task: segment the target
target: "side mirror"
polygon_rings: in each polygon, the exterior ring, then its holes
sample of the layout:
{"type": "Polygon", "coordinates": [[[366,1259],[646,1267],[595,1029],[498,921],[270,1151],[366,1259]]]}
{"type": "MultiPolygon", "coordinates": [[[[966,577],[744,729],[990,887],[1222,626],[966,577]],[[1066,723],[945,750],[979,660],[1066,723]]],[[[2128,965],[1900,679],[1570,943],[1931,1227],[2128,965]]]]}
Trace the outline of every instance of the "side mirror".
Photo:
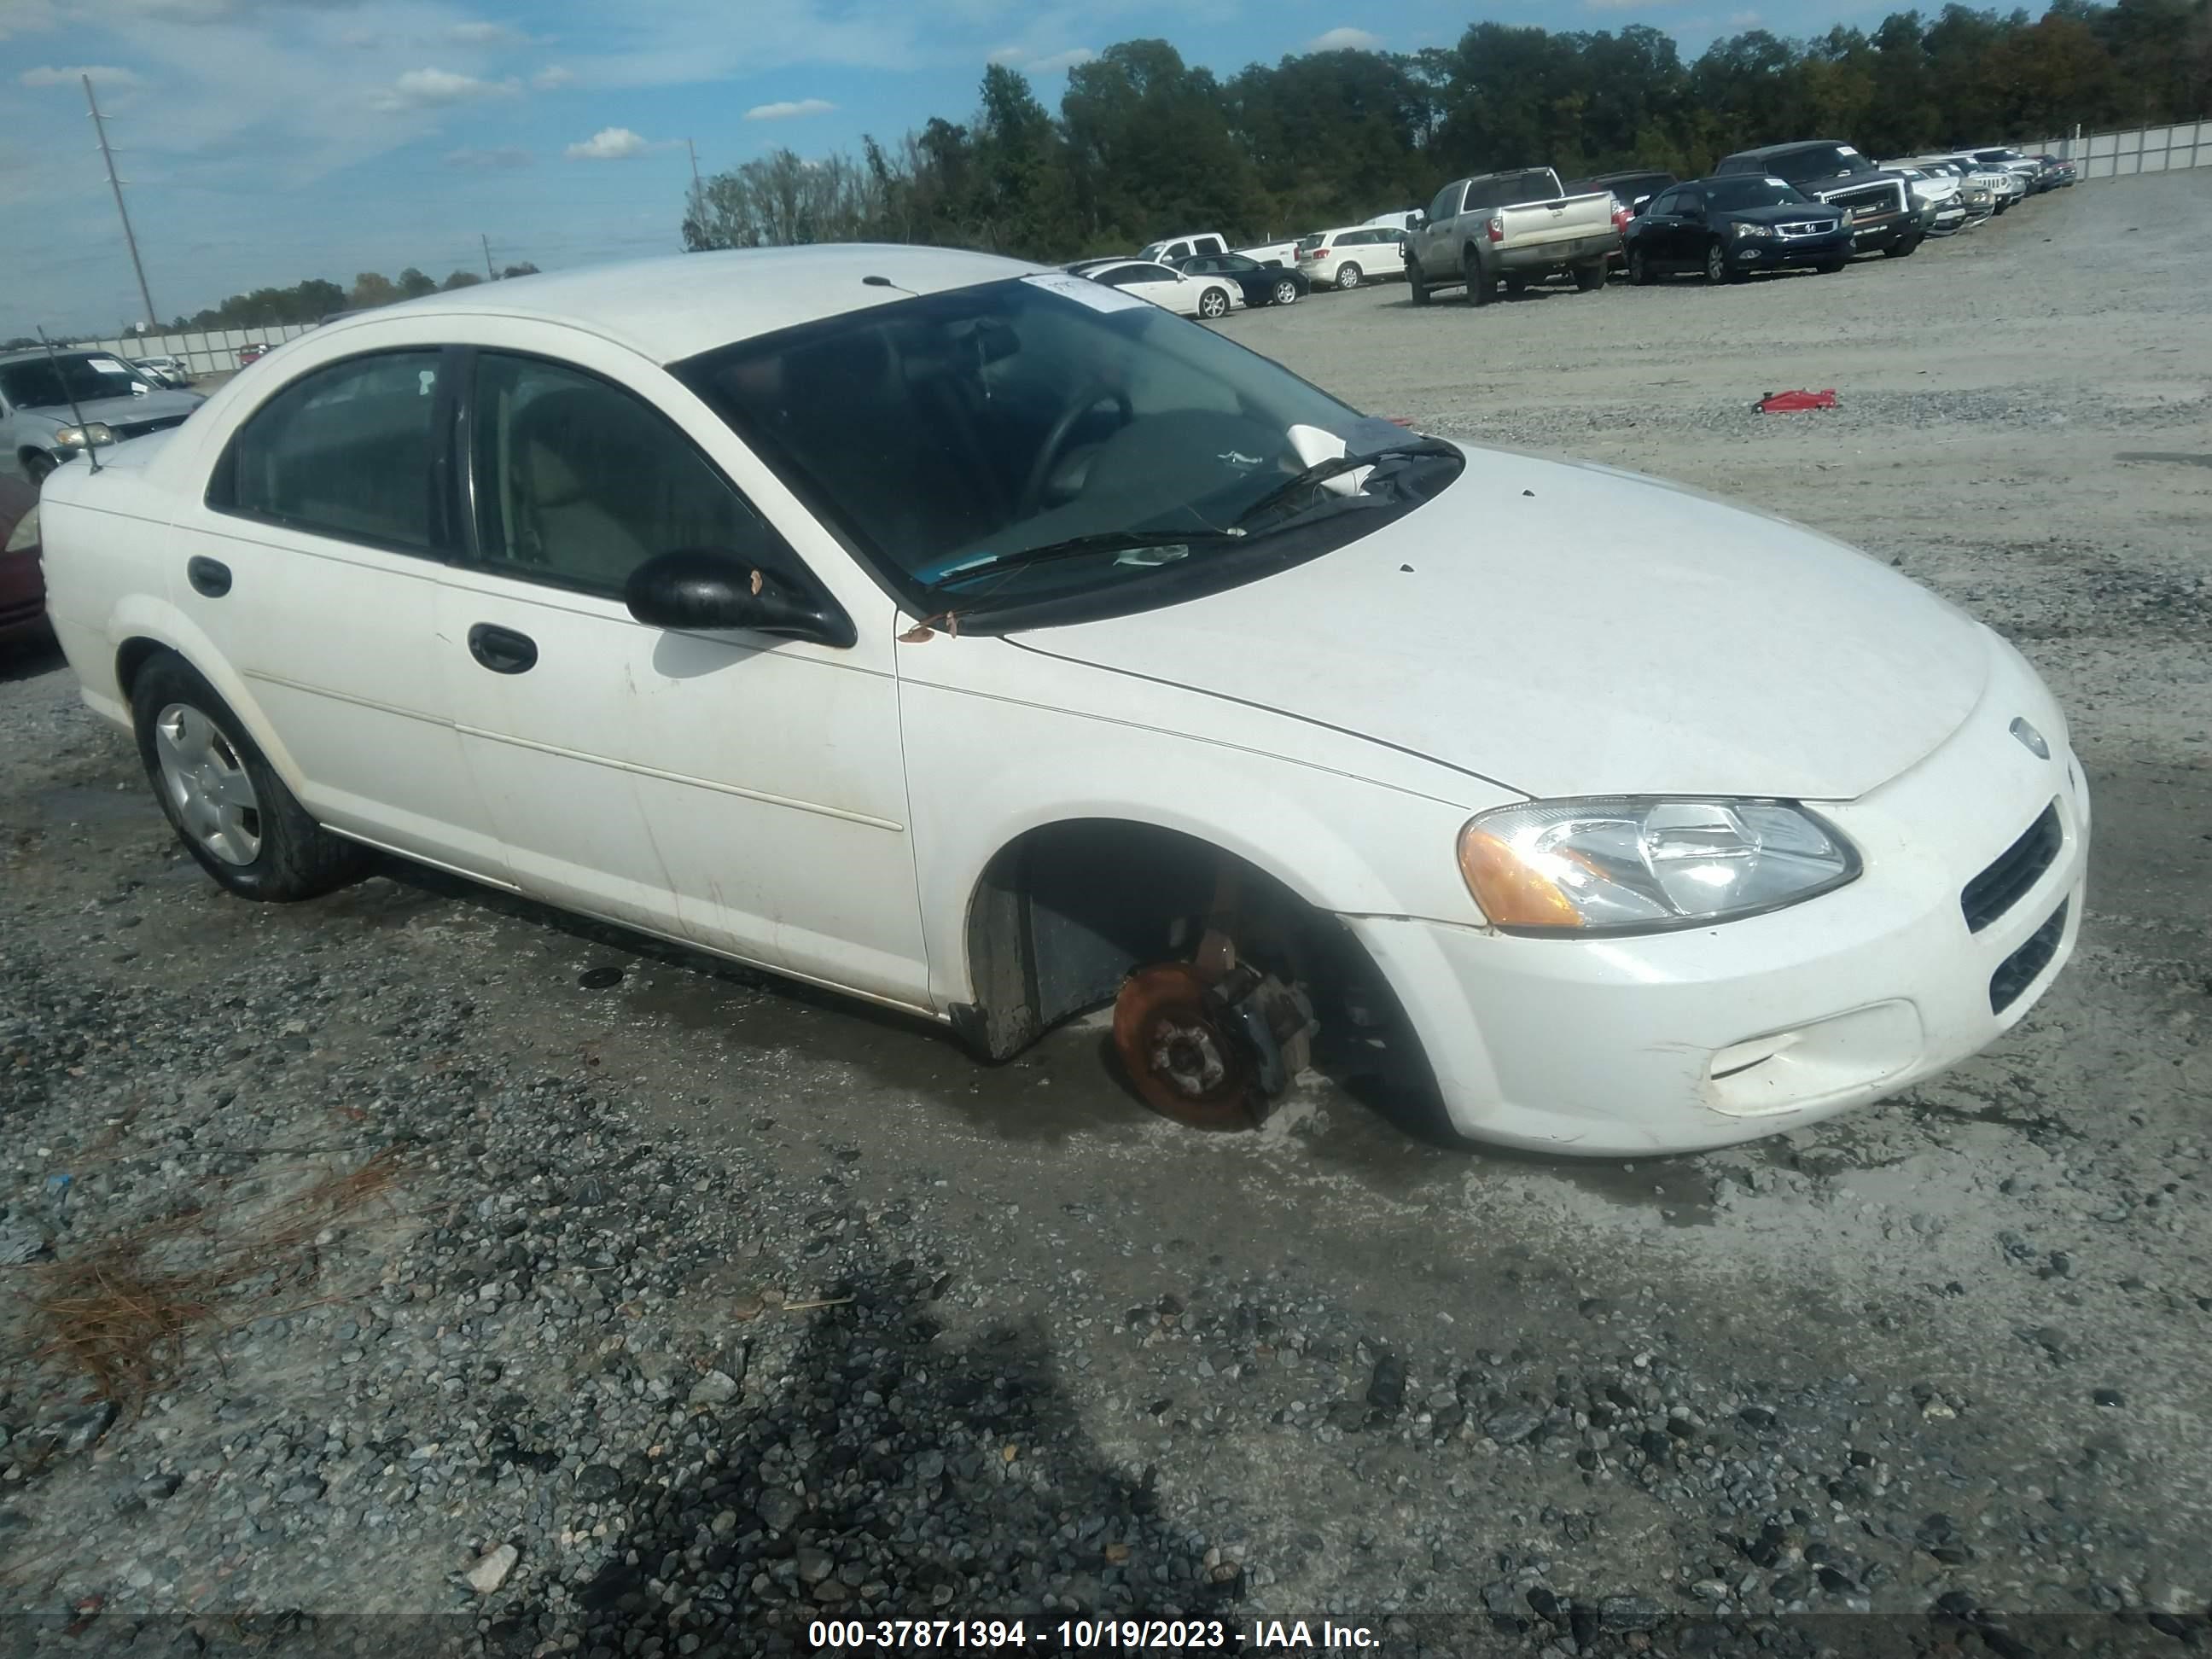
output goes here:
{"type": "Polygon", "coordinates": [[[685,549],[659,556],[637,567],[626,584],[624,599],[633,617],[650,626],[677,629],[739,629],[848,647],[857,641],[853,623],[831,602],[794,592],[787,584],[727,553],[685,549]]]}
{"type": "Polygon", "coordinates": [[[1409,216],[1407,228],[1411,231],[1421,229],[1426,226],[1429,222],[1425,211],[1417,210],[1409,216]]]}
{"type": "Polygon", "coordinates": [[[1644,213],[1653,198],[1648,194],[1635,198],[1631,205],[1631,214],[1639,216],[1644,213]]]}

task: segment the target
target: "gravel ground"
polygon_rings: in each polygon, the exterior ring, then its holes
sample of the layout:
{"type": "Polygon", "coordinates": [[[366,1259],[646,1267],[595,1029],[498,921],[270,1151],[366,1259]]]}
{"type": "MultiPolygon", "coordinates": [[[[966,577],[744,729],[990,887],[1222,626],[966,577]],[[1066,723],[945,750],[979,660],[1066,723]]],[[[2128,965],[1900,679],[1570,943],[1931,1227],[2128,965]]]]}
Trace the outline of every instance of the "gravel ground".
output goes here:
{"type": "Polygon", "coordinates": [[[295,1614],[447,1615],[407,1630],[519,1652],[778,1652],[803,1647],[809,1617],[1096,1613],[1379,1621],[1394,1651],[1899,1650],[1931,1610],[1966,1650],[2174,1650],[2203,1633],[2208,1595],[2208,1227],[2212,542],[2211,173],[2081,186],[1900,261],[1714,292],[1693,283],[1414,312],[1392,287],[1232,318],[1228,331],[1372,408],[1455,434],[1636,467],[1763,503],[1887,556],[2018,641],[2067,702],[2100,804],[2092,909],[2075,967],[1996,1050],[1903,1098],[1784,1139],[1694,1158],[1593,1166],[1433,1152],[1317,1085],[1252,1135],[1198,1137],[1149,1120],[1105,1079],[1096,1019],[991,1071],[924,1030],[401,868],[316,904],[276,909],[226,900],[174,851],[125,743],[86,717],[54,656],[0,663],[0,1251],[13,1295],[0,1308],[0,1594],[27,1647],[160,1650],[188,1616],[200,1644],[282,1636],[295,1614]],[[111,1410],[78,1365],[131,1366],[131,1310],[169,1310],[141,1406],[111,1410]],[[1759,416],[1762,392],[1834,386],[1834,412],[1759,416]]]}

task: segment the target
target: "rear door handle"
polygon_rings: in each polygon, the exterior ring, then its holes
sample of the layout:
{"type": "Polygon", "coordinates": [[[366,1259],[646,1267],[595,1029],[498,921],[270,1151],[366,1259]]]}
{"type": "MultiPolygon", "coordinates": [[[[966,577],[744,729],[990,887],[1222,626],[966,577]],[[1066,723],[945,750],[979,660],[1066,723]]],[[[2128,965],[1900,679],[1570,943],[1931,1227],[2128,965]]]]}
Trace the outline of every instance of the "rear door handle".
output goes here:
{"type": "Polygon", "coordinates": [[[195,591],[206,597],[219,598],[228,594],[232,584],[232,574],[228,566],[218,561],[202,556],[195,556],[187,562],[187,579],[195,591]]]}
{"type": "Polygon", "coordinates": [[[475,624],[467,635],[470,653],[481,665],[495,673],[517,674],[528,671],[538,660],[538,648],[534,641],[523,634],[488,623],[475,624]]]}

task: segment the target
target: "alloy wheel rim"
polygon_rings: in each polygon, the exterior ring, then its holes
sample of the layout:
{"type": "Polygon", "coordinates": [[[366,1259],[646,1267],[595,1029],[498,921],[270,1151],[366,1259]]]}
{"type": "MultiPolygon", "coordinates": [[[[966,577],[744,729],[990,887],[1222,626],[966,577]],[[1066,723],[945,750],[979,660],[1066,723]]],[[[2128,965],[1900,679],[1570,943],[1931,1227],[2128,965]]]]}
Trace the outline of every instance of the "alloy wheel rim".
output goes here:
{"type": "Polygon", "coordinates": [[[173,703],[161,709],[155,723],[155,750],[164,787],[183,830],[211,856],[237,867],[250,865],[258,857],[262,844],[261,815],[256,791],[234,743],[204,713],[187,704],[173,703]]]}

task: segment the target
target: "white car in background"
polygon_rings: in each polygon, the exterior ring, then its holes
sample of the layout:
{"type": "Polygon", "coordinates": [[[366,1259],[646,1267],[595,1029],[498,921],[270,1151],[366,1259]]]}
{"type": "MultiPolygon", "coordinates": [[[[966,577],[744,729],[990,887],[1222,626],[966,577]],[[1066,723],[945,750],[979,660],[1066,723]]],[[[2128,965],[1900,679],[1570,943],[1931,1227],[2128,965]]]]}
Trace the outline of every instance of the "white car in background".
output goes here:
{"type": "Polygon", "coordinates": [[[1929,235],[1948,235],[1966,228],[1968,211],[1962,198],[1966,182],[1955,174],[1905,165],[1882,163],[1882,169],[1904,177],[1927,220],[1929,235]]]}
{"type": "Polygon", "coordinates": [[[1991,191],[1993,211],[2001,215],[2028,194],[2028,183],[2019,172],[1980,162],[1971,152],[1954,152],[1911,159],[1905,165],[1919,166],[1929,161],[1948,163],[1960,168],[1968,180],[1991,191]]]}
{"type": "Polygon", "coordinates": [[[1316,288],[1355,289],[1369,280],[1404,276],[1406,266],[1406,234],[1404,230],[1370,225],[1342,228],[1314,233],[1298,240],[1296,255],[1298,267],[1316,288]]]}
{"type": "Polygon", "coordinates": [[[182,361],[173,356],[156,356],[131,360],[132,366],[144,372],[159,386],[177,389],[189,388],[193,380],[182,361]]]}
{"type": "Polygon", "coordinates": [[[1780,1133],[1906,1088],[1993,1043],[2053,982],[2082,918],[2090,805],[2059,706],[2010,644],[1879,560],[1774,517],[1612,467],[1458,444],[1363,415],[1269,359],[1109,286],[1016,261],[940,248],[826,246],[686,255],[438,294],[318,329],[219,391],[192,422],[47,479],[41,526],[50,614],[90,709],[133,734],[148,781],[190,856],[240,898],[296,901],[355,879],[374,847],[505,890],[907,1012],[1001,1060],[1084,1010],[1113,1005],[1115,1050],[1146,1102],[1179,1121],[1249,1126],[1309,1065],[1346,1064],[1445,1134],[1554,1152],[1641,1157],[1780,1133]]]}
{"type": "Polygon", "coordinates": [[[1140,298],[1181,315],[1215,320],[1246,306],[1241,286],[1220,276],[1194,276],[1148,260],[1085,260],[1067,268],[1072,274],[1140,298]]]}

